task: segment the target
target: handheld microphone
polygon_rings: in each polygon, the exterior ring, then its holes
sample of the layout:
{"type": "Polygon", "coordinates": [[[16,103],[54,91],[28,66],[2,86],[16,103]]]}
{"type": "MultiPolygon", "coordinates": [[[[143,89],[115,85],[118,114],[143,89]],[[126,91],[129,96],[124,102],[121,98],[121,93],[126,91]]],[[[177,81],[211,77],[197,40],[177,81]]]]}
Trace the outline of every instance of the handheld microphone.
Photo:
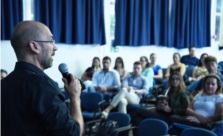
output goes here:
{"type": "Polygon", "coordinates": [[[63,77],[67,79],[68,83],[70,83],[71,79],[70,80],[70,75],[69,74],[67,65],[65,63],[61,63],[58,68],[61,73],[63,77]]]}
{"type": "MultiPolygon", "coordinates": [[[[68,83],[70,83],[71,79],[69,74],[67,65],[65,63],[61,63],[58,68],[61,73],[63,77],[67,79],[68,83]]],[[[86,88],[83,82],[79,79],[78,79],[80,82],[82,89],[82,91],[86,88]]]]}

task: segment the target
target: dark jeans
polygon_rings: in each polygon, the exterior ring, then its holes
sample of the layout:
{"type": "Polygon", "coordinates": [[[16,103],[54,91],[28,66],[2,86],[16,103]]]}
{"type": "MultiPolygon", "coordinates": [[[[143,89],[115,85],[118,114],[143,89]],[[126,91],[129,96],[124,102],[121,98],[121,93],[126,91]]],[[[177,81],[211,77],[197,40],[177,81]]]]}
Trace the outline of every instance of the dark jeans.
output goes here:
{"type": "MultiPolygon", "coordinates": [[[[143,108],[135,108],[137,109],[130,114],[131,115],[131,119],[133,126],[139,126],[140,122],[145,119],[150,118],[154,118],[162,120],[166,122],[170,125],[171,123],[171,121],[169,117],[173,114],[170,114],[162,112],[156,111],[156,109],[150,109],[150,110],[143,108]]],[[[134,136],[137,136],[138,135],[138,131],[139,130],[135,129],[133,131],[134,136]]]]}
{"type": "Polygon", "coordinates": [[[177,123],[180,125],[171,125],[168,133],[171,135],[180,135],[183,130],[189,127],[189,128],[191,127],[195,127],[202,128],[210,130],[211,128],[211,126],[208,126],[193,122],[187,120],[186,117],[187,116],[182,116],[174,115],[170,117],[170,119],[173,123],[177,123]],[[179,124],[186,125],[186,127],[180,127],[181,125],[179,124]]]}

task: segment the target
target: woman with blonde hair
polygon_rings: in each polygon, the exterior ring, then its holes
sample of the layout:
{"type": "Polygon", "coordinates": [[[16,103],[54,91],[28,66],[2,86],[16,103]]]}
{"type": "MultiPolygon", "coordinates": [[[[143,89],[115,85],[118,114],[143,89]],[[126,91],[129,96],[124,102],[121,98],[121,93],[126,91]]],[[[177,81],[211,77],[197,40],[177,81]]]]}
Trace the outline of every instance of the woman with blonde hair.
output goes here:
{"type": "Polygon", "coordinates": [[[191,122],[194,122],[202,125],[203,126],[210,127],[211,124],[217,124],[212,127],[211,127],[218,136],[223,135],[223,132],[219,133],[219,131],[216,133],[216,126],[220,126],[219,125],[223,126],[223,103],[222,84],[220,78],[219,79],[218,75],[212,73],[205,76],[203,81],[202,88],[203,88],[202,91],[195,96],[191,104],[187,110],[187,115],[191,115],[190,116],[186,118],[191,122]]]}

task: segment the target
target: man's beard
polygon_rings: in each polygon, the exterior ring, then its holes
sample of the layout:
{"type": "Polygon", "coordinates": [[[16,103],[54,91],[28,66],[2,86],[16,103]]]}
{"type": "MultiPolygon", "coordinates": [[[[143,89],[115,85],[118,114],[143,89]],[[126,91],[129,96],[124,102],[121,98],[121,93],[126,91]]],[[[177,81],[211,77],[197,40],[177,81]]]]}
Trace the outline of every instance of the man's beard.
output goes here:
{"type": "Polygon", "coordinates": [[[41,62],[40,63],[44,70],[45,69],[52,67],[52,59],[50,55],[50,57],[48,56],[46,51],[44,51],[41,62]]]}

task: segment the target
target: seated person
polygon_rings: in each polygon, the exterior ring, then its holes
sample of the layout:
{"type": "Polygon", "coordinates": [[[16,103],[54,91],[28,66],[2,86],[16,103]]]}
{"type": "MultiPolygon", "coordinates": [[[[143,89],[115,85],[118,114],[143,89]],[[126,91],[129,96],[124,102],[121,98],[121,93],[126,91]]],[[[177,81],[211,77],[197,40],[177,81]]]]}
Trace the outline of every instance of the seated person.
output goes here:
{"type": "Polygon", "coordinates": [[[141,74],[146,77],[146,78],[148,81],[149,90],[151,91],[153,86],[153,80],[154,74],[153,70],[150,66],[148,59],[146,56],[141,56],[140,59],[141,65],[142,63],[142,70],[141,74]]]}
{"type": "Polygon", "coordinates": [[[6,70],[2,69],[1,70],[1,79],[5,78],[8,74],[6,70]]]}
{"type": "Polygon", "coordinates": [[[106,118],[110,111],[117,106],[118,106],[118,111],[123,113],[127,113],[127,109],[126,109],[128,104],[139,104],[142,94],[147,94],[148,92],[148,83],[147,79],[143,76],[141,75],[142,67],[141,63],[137,61],[136,63],[135,61],[133,68],[133,72],[127,75],[126,78],[124,78],[122,85],[122,89],[116,94],[110,104],[102,113],[105,118],[106,118]]]}
{"type": "Polygon", "coordinates": [[[120,77],[117,71],[115,70],[109,70],[109,69],[111,62],[111,61],[110,57],[106,56],[103,59],[103,66],[102,70],[100,70],[94,73],[93,75],[92,82],[92,86],[88,87],[88,92],[98,92],[102,93],[105,97],[105,99],[109,99],[112,94],[117,92],[120,88],[120,77]]]}
{"type": "Polygon", "coordinates": [[[204,60],[205,60],[205,58],[209,55],[207,53],[203,53],[200,57],[200,58],[198,66],[195,66],[192,74],[192,81],[194,81],[203,77],[208,74],[208,72],[206,68],[204,60]]]}
{"type": "Polygon", "coordinates": [[[82,75],[81,80],[84,81],[90,80],[91,82],[93,74],[93,73],[101,69],[100,63],[100,59],[98,57],[94,57],[92,61],[92,66],[87,68],[83,74],[82,75]]]}
{"type": "MultiPolygon", "coordinates": [[[[132,112],[131,116],[133,125],[136,126],[138,126],[141,121],[147,118],[155,118],[163,120],[169,124],[171,123],[169,117],[174,114],[183,115],[186,113],[186,109],[187,109],[190,103],[188,95],[185,92],[185,85],[182,77],[180,73],[178,72],[172,72],[169,79],[169,91],[167,95],[167,102],[158,100],[156,107],[156,109],[150,109],[150,110],[143,108],[137,108],[136,111],[132,112]]],[[[134,134],[137,134],[136,130],[134,134]]]]}
{"type": "Polygon", "coordinates": [[[122,58],[121,57],[117,57],[115,61],[115,65],[114,68],[117,72],[118,70],[118,72],[120,76],[120,81],[122,82],[125,77],[126,77],[128,73],[124,68],[124,63],[122,58]]]}
{"type": "Polygon", "coordinates": [[[165,90],[168,89],[168,80],[171,73],[177,71],[175,72],[179,72],[183,78],[184,78],[184,77],[186,70],[186,66],[182,63],[180,61],[180,54],[178,53],[174,53],[173,56],[173,61],[174,63],[168,66],[168,69],[167,67],[165,78],[166,78],[163,82],[164,88],[165,90]]]}
{"type": "Polygon", "coordinates": [[[218,136],[222,136],[223,134],[222,132],[216,131],[219,126],[219,125],[223,126],[223,103],[222,86],[220,78],[215,74],[209,74],[204,77],[204,81],[202,87],[203,88],[202,92],[196,95],[188,108],[186,113],[190,116],[188,116],[183,120],[179,123],[185,125],[199,127],[206,128],[211,130],[212,129],[218,136]],[[219,123],[216,125],[212,125],[217,122],[219,123]]]}
{"type": "Polygon", "coordinates": [[[167,78],[165,79],[169,79],[170,74],[175,71],[180,73],[182,77],[183,75],[184,77],[184,75],[186,71],[186,66],[182,63],[180,61],[180,54],[178,53],[174,53],[173,55],[173,59],[174,63],[168,66],[165,77],[167,78]]]}
{"type": "Polygon", "coordinates": [[[197,66],[199,62],[199,60],[195,55],[195,48],[192,44],[189,48],[189,54],[187,55],[182,56],[182,57],[180,61],[186,65],[187,66],[197,66]]]}
{"type": "MultiPolygon", "coordinates": [[[[205,65],[209,74],[212,73],[214,73],[218,75],[219,76],[222,83],[223,85],[223,76],[220,72],[219,73],[217,69],[218,67],[217,59],[213,56],[209,56],[205,58],[205,65]]],[[[187,92],[192,94],[191,95],[191,96],[195,96],[202,88],[202,85],[204,78],[202,78],[199,80],[194,81],[191,85],[187,87],[187,92]]]]}
{"type": "Polygon", "coordinates": [[[160,65],[156,64],[156,60],[157,56],[155,53],[151,53],[150,55],[150,59],[151,61],[150,65],[153,69],[154,73],[153,79],[154,77],[154,84],[161,83],[163,82],[161,82],[163,78],[163,74],[162,69],[160,65]]]}

